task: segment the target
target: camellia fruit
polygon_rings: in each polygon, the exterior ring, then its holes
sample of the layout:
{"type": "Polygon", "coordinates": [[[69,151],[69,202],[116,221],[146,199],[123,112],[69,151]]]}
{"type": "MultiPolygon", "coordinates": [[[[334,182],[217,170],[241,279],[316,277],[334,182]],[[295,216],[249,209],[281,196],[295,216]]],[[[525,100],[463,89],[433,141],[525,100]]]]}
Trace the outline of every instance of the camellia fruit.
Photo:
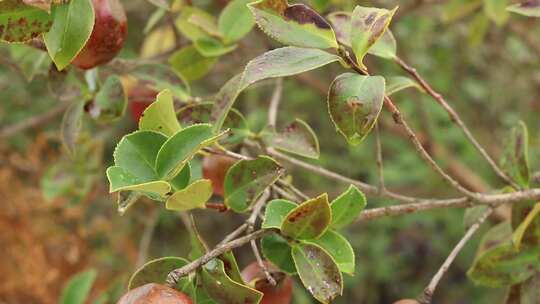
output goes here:
{"type": "Polygon", "coordinates": [[[95,12],[95,23],[90,37],[83,48],[72,62],[72,64],[82,69],[90,69],[98,65],[106,63],[113,59],[122,48],[127,34],[127,18],[123,7],[119,0],[93,0],[93,5],[95,12]]]}
{"type": "Polygon", "coordinates": [[[291,278],[282,272],[281,272],[273,265],[266,261],[264,263],[274,279],[276,280],[277,284],[276,286],[271,285],[267,280],[263,271],[257,262],[253,262],[242,270],[241,275],[244,281],[248,284],[264,294],[260,304],[287,304],[291,303],[292,295],[293,283],[291,278]]]}
{"type": "Polygon", "coordinates": [[[134,120],[138,123],[140,118],[144,111],[156,98],[158,92],[147,86],[143,85],[138,85],[128,90],[127,96],[128,96],[129,109],[134,120]]]}
{"type": "Polygon", "coordinates": [[[214,194],[224,196],[224,181],[226,174],[228,170],[237,160],[231,157],[223,155],[210,154],[210,155],[204,157],[202,167],[202,174],[205,179],[211,180],[214,194]]]}
{"type": "Polygon", "coordinates": [[[183,293],[166,286],[154,283],[149,283],[131,290],[124,294],[117,304],[187,304],[193,304],[192,300],[188,296],[183,293]]]}

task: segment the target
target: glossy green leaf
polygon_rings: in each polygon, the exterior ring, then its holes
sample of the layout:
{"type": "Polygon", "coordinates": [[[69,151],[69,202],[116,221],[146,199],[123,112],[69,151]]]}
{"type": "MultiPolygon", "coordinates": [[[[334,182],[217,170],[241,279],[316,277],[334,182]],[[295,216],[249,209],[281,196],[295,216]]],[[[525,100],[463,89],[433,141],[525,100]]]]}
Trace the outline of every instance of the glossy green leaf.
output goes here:
{"type": "Polygon", "coordinates": [[[533,208],[528,213],[524,219],[515,230],[512,236],[512,240],[515,247],[518,251],[521,247],[521,244],[524,238],[525,234],[529,228],[539,230],[535,232],[532,232],[533,238],[536,233],[535,242],[537,244],[529,244],[533,242],[528,242],[527,246],[528,245],[539,246],[540,244],[540,202],[535,204],[533,208]]]}
{"type": "Polygon", "coordinates": [[[211,126],[208,124],[201,124],[197,125],[193,125],[181,130],[169,138],[163,145],[159,151],[157,157],[155,164],[156,172],[160,178],[170,179],[178,174],[186,164],[200,149],[213,143],[221,136],[219,135],[214,135],[211,126]]]}
{"type": "Polygon", "coordinates": [[[262,252],[265,258],[277,267],[282,271],[291,275],[296,274],[296,268],[292,256],[292,249],[288,242],[284,238],[277,234],[271,234],[264,236],[261,240],[261,246],[262,252]]]}
{"type": "Polygon", "coordinates": [[[504,25],[508,19],[509,15],[508,10],[507,12],[506,8],[510,2],[507,0],[483,0],[483,7],[484,11],[488,18],[494,22],[499,26],[504,25]]]}
{"type": "Polygon", "coordinates": [[[308,241],[313,243],[317,245],[327,251],[334,260],[338,266],[340,271],[354,276],[355,268],[355,256],[354,251],[351,245],[344,236],[333,230],[327,230],[324,234],[317,239],[308,241]]]}
{"type": "Polygon", "coordinates": [[[173,101],[173,99],[171,91],[166,89],[162,91],[157,95],[156,100],[145,109],[139,121],[139,129],[160,132],[167,136],[172,136],[182,129],[176,117],[173,101]]]}
{"type": "Polygon", "coordinates": [[[237,48],[236,44],[231,45],[227,45],[223,44],[220,40],[210,37],[203,37],[205,38],[200,38],[195,41],[194,45],[197,51],[201,54],[206,57],[214,57],[221,56],[230,52],[237,48]]]}
{"type": "Polygon", "coordinates": [[[233,280],[226,274],[223,261],[219,259],[213,259],[202,267],[200,275],[203,287],[207,294],[214,300],[219,303],[236,304],[255,303],[259,303],[263,294],[258,291],[247,286],[239,283],[233,280]]]}
{"type": "Polygon", "coordinates": [[[377,8],[356,6],[351,17],[351,29],[350,34],[351,46],[357,59],[358,64],[363,65],[362,61],[367,52],[384,33],[388,27],[394,14],[397,9],[397,7],[392,10],[381,9],[377,8]]]}
{"type": "Polygon", "coordinates": [[[91,0],[71,0],[69,4],[54,6],[52,10],[52,14],[54,21],[51,28],[43,37],[49,55],[59,70],[65,69],[82,49],[90,37],[95,21],[93,4],[91,0]]]}
{"type": "Polygon", "coordinates": [[[342,275],[336,263],[328,253],[317,245],[304,243],[298,243],[292,249],[292,254],[298,273],[303,284],[314,297],[321,303],[330,303],[333,299],[342,294],[343,288],[343,280],[342,275]]]}
{"type": "Polygon", "coordinates": [[[283,235],[296,239],[314,239],[320,237],[327,230],[331,223],[332,217],[332,210],[328,201],[328,195],[325,193],[315,198],[307,201],[299,205],[289,212],[282,223],[281,230],[283,235]]]}
{"type": "Polygon", "coordinates": [[[514,246],[511,242],[506,242],[489,249],[476,258],[472,266],[467,273],[470,279],[472,279],[475,283],[494,288],[516,284],[524,281],[533,275],[536,271],[540,271],[540,259],[538,259],[538,253],[539,247],[533,248],[524,248],[520,251],[516,250],[514,246]]]}
{"type": "Polygon", "coordinates": [[[98,121],[109,122],[119,119],[123,116],[127,107],[127,97],[124,91],[120,78],[114,75],[107,78],[107,79],[95,97],[94,101],[89,108],[89,114],[98,121]]]}
{"type": "Polygon", "coordinates": [[[286,0],[262,0],[248,4],[248,6],[251,10],[259,27],[269,36],[278,41],[286,45],[313,48],[337,48],[338,46],[334,32],[328,22],[314,10],[304,4],[297,4],[289,5],[286,0]]]}
{"type": "Polygon", "coordinates": [[[263,139],[267,145],[283,151],[314,159],[318,158],[320,154],[318,138],[315,133],[307,123],[300,119],[296,119],[295,121],[287,125],[279,132],[274,132],[270,131],[265,133],[263,139]]]}
{"type": "Polygon", "coordinates": [[[24,42],[37,37],[41,34],[46,32],[51,28],[53,17],[43,10],[26,4],[19,0],[5,0],[0,2],[0,28],[2,29],[0,32],[0,41],[7,42],[24,42]]]}
{"type": "Polygon", "coordinates": [[[298,205],[290,201],[282,199],[275,199],[267,203],[267,207],[266,205],[264,220],[260,228],[268,229],[266,228],[275,228],[280,229],[284,219],[289,213],[292,210],[298,205]]]}
{"type": "Polygon", "coordinates": [[[183,79],[170,68],[165,65],[159,64],[143,64],[130,71],[130,74],[139,80],[144,82],[151,88],[158,92],[167,89],[171,91],[174,96],[181,100],[187,100],[189,97],[189,87],[186,81],[183,79]]]}
{"type": "Polygon", "coordinates": [[[232,251],[229,251],[219,256],[219,260],[223,261],[224,265],[224,269],[228,277],[232,279],[232,280],[241,284],[244,284],[238,264],[234,255],[232,251]]]}
{"type": "Polygon", "coordinates": [[[373,127],[382,108],[385,88],[385,81],[383,77],[379,76],[366,76],[350,73],[344,73],[335,78],[330,87],[328,98],[328,107],[331,118],[338,132],[342,134],[351,145],[356,145],[361,142],[373,127]]]}
{"type": "Polygon", "coordinates": [[[223,123],[240,92],[252,84],[258,81],[271,78],[290,76],[315,69],[336,61],[340,61],[340,57],[321,50],[295,47],[284,47],[269,51],[257,57],[249,62],[244,70],[243,74],[235,76],[225,84],[215,97],[215,102],[211,117],[214,123],[214,130],[221,130],[223,123]]]}
{"type": "Polygon", "coordinates": [[[188,162],[180,172],[177,176],[170,180],[170,184],[171,184],[173,190],[177,191],[186,188],[191,180],[191,166],[189,162],[188,162]]]}
{"type": "Polygon", "coordinates": [[[212,184],[210,180],[205,179],[201,179],[196,181],[189,185],[184,189],[178,191],[174,193],[167,199],[166,204],[166,208],[170,210],[181,211],[186,211],[191,210],[197,208],[205,209],[205,204],[211,197],[213,192],[212,188],[212,184]]]}
{"type": "MultiPolygon", "coordinates": [[[[235,145],[243,142],[243,140],[251,134],[247,121],[241,113],[233,107],[229,112],[223,124],[223,129],[230,129],[226,137],[219,143],[225,145],[235,145]]],[[[203,123],[207,123],[211,121],[211,116],[213,105],[214,103],[204,102],[195,104],[188,105],[180,109],[177,113],[178,118],[183,125],[189,125],[203,123]]]]}
{"type": "Polygon", "coordinates": [[[82,123],[84,111],[84,103],[79,101],[73,101],[71,105],[68,107],[63,116],[61,124],[61,136],[63,145],[71,156],[75,155],[77,143],[82,127],[82,123]]]}
{"type": "MultiPolygon", "coordinates": [[[[333,27],[337,38],[340,43],[345,45],[351,47],[351,13],[347,12],[335,12],[328,15],[328,19],[333,27]]],[[[373,45],[368,49],[368,53],[382,58],[391,59],[396,58],[397,45],[396,41],[391,31],[387,28],[379,39],[377,39],[373,45]]]]}
{"type": "Polygon", "coordinates": [[[115,166],[107,168],[106,174],[110,184],[109,191],[110,193],[118,191],[135,191],[156,193],[161,196],[163,196],[171,191],[171,185],[164,181],[150,181],[146,182],[142,181],[136,176],[132,175],[130,172],[123,168],[115,166]]]}
{"type": "Polygon", "coordinates": [[[154,168],[158,152],[167,139],[163,134],[152,131],[138,131],[124,136],[118,144],[113,154],[115,165],[122,168],[143,183],[157,180],[158,176],[154,168]]]}
{"type": "Polygon", "coordinates": [[[512,128],[501,163],[504,170],[521,186],[527,188],[529,185],[530,176],[529,159],[528,153],[529,147],[528,143],[529,139],[527,127],[524,122],[520,121],[512,128]]]}
{"type": "Polygon", "coordinates": [[[231,0],[222,11],[218,20],[218,27],[223,36],[224,40],[227,42],[233,42],[239,40],[251,31],[255,23],[255,21],[250,11],[247,6],[248,3],[253,2],[250,0],[231,0]]]}
{"type": "Polygon", "coordinates": [[[218,57],[206,57],[200,54],[198,50],[192,45],[183,48],[177,51],[170,56],[168,60],[169,63],[174,70],[181,75],[188,81],[193,81],[201,78],[210,72],[213,67],[218,61],[218,57]]]}
{"type": "Polygon", "coordinates": [[[355,221],[361,212],[366,206],[367,202],[365,196],[356,186],[350,185],[348,189],[339,196],[333,200],[331,204],[332,214],[332,227],[336,229],[340,229],[350,224],[355,221]]]}
{"type": "Polygon", "coordinates": [[[527,1],[522,1],[519,3],[514,4],[507,7],[506,9],[511,12],[530,17],[540,17],[540,1],[538,0],[525,0],[527,1]]]}
{"type": "Polygon", "coordinates": [[[84,304],[88,295],[89,294],[95,279],[97,275],[97,271],[95,269],[91,269],[77,274],[71,278],[63,289],[59,302],[61,304],[84,304]]]}
{"type": "Polygon", "coordinates": [[[401,76],[394,76],[392,77],[387,77],[386,80],[385,93],[388,97],[389,96],[395,93],[408,88],[415,88],[419,90],[419,91],[423,91],[423,90],[419,84],[415,81],[407,77],[401,76]]]}
{"type": "Polygon", "coordinates": [[[130,290],[149,283],[153,283],[164,284],[166,281],[168,275],[172,270],[183,267],[189,263],[189,261],[183,258],[177,257],[163,257],[156,259],[152,260],[146,263],[137,270],[131,277],[128,284],[128,290],[130,290]]]}
{"type": "Polygon", "coordinates": [[[283,171],[282,167],[273,159],[265,156],[260,156],[252,160],[241,160],[237,162],[228,170],[224,180],[224,197],[226,205],[236,212],[244,212],[251,206],[267,187],[271,186],[280,176],[283,171]]]}

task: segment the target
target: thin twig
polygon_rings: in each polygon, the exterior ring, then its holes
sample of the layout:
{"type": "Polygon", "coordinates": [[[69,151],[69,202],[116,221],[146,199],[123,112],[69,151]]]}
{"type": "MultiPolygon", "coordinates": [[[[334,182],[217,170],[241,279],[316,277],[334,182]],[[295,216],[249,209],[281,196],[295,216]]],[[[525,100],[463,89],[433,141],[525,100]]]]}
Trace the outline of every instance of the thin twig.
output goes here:
{"type": "Polygon", "coordinates": [[[178,281],[182,277],[194,271],[207,263],[211,260],[233,249],[244,245],[248,243],[252,240],[262,237],[268,234],[276,232],[274,229],[261,229],[242,237],[233,240],[213,249],[199,258],[180,268],[174,270],[169,273],[166,281],[169,286],[174,286],[178,281]]]}
{"type": "Polygon", "coordinates": [[[288,200],[295,202],[297,198],[293,195],[286,191],[282,188],[274,184],[271,188],[282,197],[288,200]]]}
{"type": "Polygon", "coordinates": [[[427,304],[431,303],[434,292],[438,284],[453,262],[459,253],[472,236],[479,228],[481,225],[493,211],[493,208],[489,208],[487,211],[482,214],[475,224],[470,227],[462,238],[457,244],[448,256],[442,265],[433,277],[429,284],[424,290],[422,295],[418,299],[419,303],[423,304],[427,304]]]}
{"type": "Polygon", "coordinates": [[[143,265],[147,259],[148,253],[153,235],[159,219],[159,209],[155,208],[146,222],[143,233],[140,240],[138,251],[138,256],[136,266],[137,264],[137,269],[143,265]]]}
{"type": "Polygon", "coordinates": [[[19,133],[27,129],[37,127],[46,123],[64,112],[71,102],[72,101],[66,101],[46,112],[42,114],[30,117],[22,121],[3,127],[0,131],[0,138],[7,138],[19,133]]]}
{"type": "Polygon", "coordinates": [[[275,88],[272,95],[269,107],[268,114],[268,125],[273,129],[275,129],[277,119],[277,115],[279,106],[281,100],[283,87],[283,79],[281,78],[277,78],[275,88]]]}
{"type": "Polygon", "coordinates": [[[291,183],[283,180],[284,179],[281,179],[277,181],[278,184],[287,188],[293,192],[297,197],[303,200],[307,200],[311,198],[310,197],[297,188],[291,183]]]}
{"type": "Polygon", "coordinates": [[[508,184],[517,189],[520,187],[508,176],[504,173],[475,138],[455,110],[450,106],[442,95],[434,90],[426,80],[422,78],[415,68],[410,66],[400,58],[396,57],[395,62],[413,77],[420,85],[436,102],[442,106],[449,116],[451,121],[461,128],[466,137],[488,163],[499,177],[508,184]]]}
{"type": "Polygon", "coordinates": [[[375,131],[376,153],[376,161],[379,180],[378,189],[379,194],[383,192],[385,188],[384,177],[383,168],[383,164],[382,147],[380,137],[380,131],[379,124],[378,121],[375,125],[375,131]]]}

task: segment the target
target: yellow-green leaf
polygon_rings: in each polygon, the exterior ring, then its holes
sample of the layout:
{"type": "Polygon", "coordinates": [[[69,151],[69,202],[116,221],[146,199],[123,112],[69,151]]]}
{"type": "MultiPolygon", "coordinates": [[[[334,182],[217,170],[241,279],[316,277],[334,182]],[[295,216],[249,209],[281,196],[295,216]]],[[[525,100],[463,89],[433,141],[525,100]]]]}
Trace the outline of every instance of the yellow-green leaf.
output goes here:
{"type": "Polygon", "coordinates": [[[155,101],[147,107],[141,116],[139,123],[139,130],[147,130],[159,132],[167,136],[171,136],[178,132],[181,128],[181,127],[176,117],[175,111],[173,103],[173,99],[171,91],[166,89],[160,92],[157,96],[155,101]]]}
{"type": "Polygon", "coordinates": [[[213,193],[211,181],[206,179],[202,179],[196,181],[189,185],[185,188],[172,194],[166,201],[166,208],[170,210],[181,211],[186,211],[191,210],[197,208],[205,209],[205,203],[209,200],[213,193]]]}

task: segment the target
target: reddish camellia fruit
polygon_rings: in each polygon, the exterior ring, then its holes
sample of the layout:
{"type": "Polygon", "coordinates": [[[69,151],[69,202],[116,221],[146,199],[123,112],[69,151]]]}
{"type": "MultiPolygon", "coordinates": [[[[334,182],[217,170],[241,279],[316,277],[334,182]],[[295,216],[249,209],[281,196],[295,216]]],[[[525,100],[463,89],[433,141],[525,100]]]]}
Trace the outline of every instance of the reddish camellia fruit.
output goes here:
{"type": "Polygon", "coordinates": [[[226,174],[228,170],[237,160],[228,156],[211,154],[204,157],[202,167],[202,174],[205,179],[209,179],[212,183],[213,191],[215,194],[223,196],[224,194],[224,181],[226,174]]]}
{"type": "Polygon", "coordinates": [[[72,62],[72,64],[82,69],[89,69],[101,64],[107,63],[116,56],[118,52],[122,49],[127,33],[127,20],[124,8],[119,0],[93,0],[93,5],[95,12],[95,23],[90,37],[83,48],[77,56],[72,62]]]}
{"type": "Polygon", "coordinates": [[[149,283],[131,290],[126,293],[116,304],[193,304],[192,300],[188,296],[183,293],[163,285],[153,283],[149,283]]]}
{"type": "Polygon", "coordinates": [[[263,271],[256,261],[252,263],[242,270],[241,274],[244,281],[249,284],[253,284],[256,289],[264,294],[264,295],[260,304],[287,304],[291,303],[292,296],[293,282],[291,278],[282,272],[281,272],[273,265],[266,261],[264,263],[278,284],[274,287],[267,281],[263,271]]]}
{"type": "Polygon", "coordinates": [[[128,90],[128,96],[129,108],[133,118],[138,123],[142,114],[147,107],[154,101],[158,93],[158,92],[152,89],[145,85],[140,85],[140,84],[128,90]]]}

